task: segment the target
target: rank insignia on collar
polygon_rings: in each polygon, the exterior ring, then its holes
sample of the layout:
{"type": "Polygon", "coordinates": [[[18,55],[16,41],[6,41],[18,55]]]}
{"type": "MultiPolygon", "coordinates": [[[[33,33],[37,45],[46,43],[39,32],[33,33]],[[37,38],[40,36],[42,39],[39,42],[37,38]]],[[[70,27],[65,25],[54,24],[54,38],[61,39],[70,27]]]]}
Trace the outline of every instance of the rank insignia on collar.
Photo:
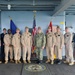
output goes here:
{"type": "Polygon", "coordinates": [[[48,35],[51,37],[53,35],[48,35]]]}

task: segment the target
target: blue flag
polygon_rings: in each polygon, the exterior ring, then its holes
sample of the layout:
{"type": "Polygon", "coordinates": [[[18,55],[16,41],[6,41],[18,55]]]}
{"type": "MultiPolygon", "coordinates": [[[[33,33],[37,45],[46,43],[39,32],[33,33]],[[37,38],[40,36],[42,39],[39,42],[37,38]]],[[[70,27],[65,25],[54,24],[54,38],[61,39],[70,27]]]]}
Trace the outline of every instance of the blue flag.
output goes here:
{"type": "Polygon", "coordinates": [[[15,34],[16,32],[17,27],[16,26],[12,20],[10,20],[10,27],[12,34],[15,34]]]}
{"type": "Polygon", "coordinates": [[[35,17],[34,15],[33,26],[33,30],[36,26],[36,22],[35,17]]]}

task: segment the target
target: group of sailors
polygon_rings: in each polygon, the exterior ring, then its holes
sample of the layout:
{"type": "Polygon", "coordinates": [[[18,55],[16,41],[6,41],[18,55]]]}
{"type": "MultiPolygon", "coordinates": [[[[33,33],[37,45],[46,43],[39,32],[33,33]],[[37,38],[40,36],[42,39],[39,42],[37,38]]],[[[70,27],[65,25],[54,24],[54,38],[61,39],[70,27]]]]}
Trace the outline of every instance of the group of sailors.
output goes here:
{"type": "Polygon", "coordinates": [[[17,63],[21,63],[21,57],[22,55],[23,63],[27,64],[25,63],[31,63],[31,54],[32,44],[35,48],[35,51],[34,51],[36,54],[36,58],[38,63],[43,63],[43,51],[46,47],[47,59],[46,63],[54,64],[54,54],[56,57],[57,64],[61,64],[63,62],[62,59],[62,52],[64,44],[65,46],[65,58],[66,56],[64,63],[66,63],[70,65],[74,65],[74,59],[73,52],[74,54],[73,50],[75,47],[73,49],[73,43],[75,39],[75,35],[73,36],[74,35],[70,33],[72,32],[70,32],[68,27],[65,28],[65,34],[63,35],[59,26],[56,27],[56,31],[55,33],[51,31],[51,27],[48,27],[48,31],[45,35],[42,31],[41,27],[38,27],[36,35],[33,37],[31,33],[29,32],[29,28],[27,27],[25,27],[25,31],[21,36],[20,32],[20,28],[19,30],[17,27],[16,32],[13,36],[11,31],[9,28],[6,34],[6,28],[3,29],[3,33],[0,35],[1,39],[0,37],[1,41],[1,59],[0,64],[4,59],[4,63],[7,64],[10,56],[10,62],[15,62],[17,65],[17,63]]]}

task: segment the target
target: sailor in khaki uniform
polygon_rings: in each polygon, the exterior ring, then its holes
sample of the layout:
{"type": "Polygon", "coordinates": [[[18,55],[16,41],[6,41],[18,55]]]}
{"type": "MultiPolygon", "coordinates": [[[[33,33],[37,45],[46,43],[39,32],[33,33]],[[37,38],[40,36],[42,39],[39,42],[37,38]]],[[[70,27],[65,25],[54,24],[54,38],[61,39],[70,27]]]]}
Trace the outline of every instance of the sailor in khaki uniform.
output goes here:
{"type": "Polygon", "coordinates": [[[67,26],[65,29],[66,34],[65,32],[64,38],[65,50],[66,57],[66,61],[63,62],[65,63],[69,63],[69,65],[73,65],[74,63],[73,54],[72,41],[72,35],[69,31],[69,28],[67,26]]]}
{"type": "Polygon", "coordinates": [[[56,42],[55,46],[57,61],[58,59],[58,64],[61,64],[62,62],[62,48],[64,44],[64,37],[62,33],[60,31],[60,27],[58,25],[56,29],[57,31],[55,34],[56,42]]]}
{"type": "Polygon", "coordinates": [[[54,64],[54,48],[55,40],[55,36],[53,32],[51,32],[51,28],[49,26],[48,31],[48,33],[46,35],[46,47],[47,55],[47,59],[46,63],[49,63],[51,59],[51,64],[54,64]]]}
{"type": "Polygon", "coordinates": [[[23,62],[26,63],[27,63],[26,60],[26,54],[28,53],[27,59],[29,64],[30,63],[31,63],[30,59],[31,57],[31,53],[32,41],[32,36],[30,32],[29,33],[29,28],[27,27],[25,27],[25,31],[22,35],[21,42],[23,46],[23,62]]]}
{"type": "Polygon", "coordinates": [[[12,42],[14,49],[14,59],[16,64],[19,63],[21,63],[20,59],[21,57],[21,40],[20,29],[16,29],[16,32],[13,37],[12,42]]]}
{"type": "Polygon", "coordinates": [[[12,58],[13,60],[13,55],[12,42],[12,36],[11,31],[12,30],[8,29],[8,34],[5,35],[4,38],[5,50],[5,64],[9,63],[8,62],[8,57],[10,51],[10,61],[13,62],[12,58]]]}

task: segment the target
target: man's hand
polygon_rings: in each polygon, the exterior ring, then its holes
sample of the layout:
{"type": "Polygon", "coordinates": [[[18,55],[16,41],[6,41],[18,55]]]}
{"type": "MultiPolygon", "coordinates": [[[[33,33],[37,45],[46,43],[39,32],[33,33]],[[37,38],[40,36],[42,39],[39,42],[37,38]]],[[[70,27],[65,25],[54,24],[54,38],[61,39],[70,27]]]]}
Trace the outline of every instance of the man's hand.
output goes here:
{"type": "Polygon", "coordinates": [[[62,47],[59,48],[62,49],[62,47]]]}
{"type": "Polygon", "coordinates": [[[9,46],[9,44],[6,44],[6,46],[9,46]]]}
{"type": "Polygon", "coordinates": [[[25,45],[22,46],[25,48],[25,45]]]}
{"type": "Polygon", "coordinates": [[[54,45],[51,47],[54,48],[54,45]]]}
{"type": "Polygon", "coordinates": [[[44,47],[44,45],[42,48],[43,51],[44,47]]]}
{"type": "Polygon", "coordinates": [[[15,48],[18,46],[14,45],[15,48]]]}

